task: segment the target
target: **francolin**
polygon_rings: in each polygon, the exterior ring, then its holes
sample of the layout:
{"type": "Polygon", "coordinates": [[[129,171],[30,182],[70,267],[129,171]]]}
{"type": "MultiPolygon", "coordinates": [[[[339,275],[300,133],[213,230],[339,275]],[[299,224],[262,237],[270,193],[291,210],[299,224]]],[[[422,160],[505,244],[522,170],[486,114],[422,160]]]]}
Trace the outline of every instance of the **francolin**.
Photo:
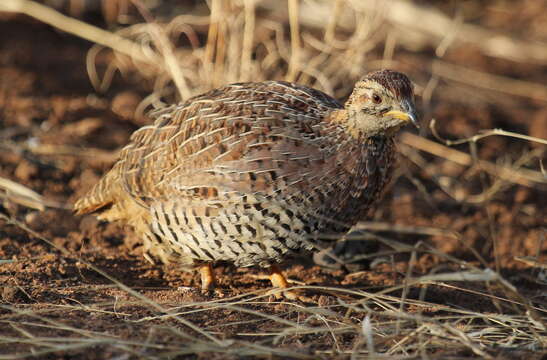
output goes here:
{"type": "Polygon", "coordinates": [[[216,261],[228,261],[243,267],[257,265],[270,268],[270,279],[275,287],[287,288],[287,282],[276,265],[295,253],[314,248],[322,234],[344,234],[375,205],[392,174],[396,152],[394,138],[399,129],[410,122],[418,126],[412,84],[404,74],[389,69],[370,73],[356,84],[345,106],[323,92],[301,85],[279,81],[232,84],[151,113],[154,123],[136,130],[113,167],[75,206],[77,214],[96,213],[99,219],[109,221],[119,220],[131,225],[144,242],[145,255],[149,260],[151,255],[165,262],[177,262],[182,265],[200,267],[203,290],[211,289],[214,281],[211,265],[216,261]]]}

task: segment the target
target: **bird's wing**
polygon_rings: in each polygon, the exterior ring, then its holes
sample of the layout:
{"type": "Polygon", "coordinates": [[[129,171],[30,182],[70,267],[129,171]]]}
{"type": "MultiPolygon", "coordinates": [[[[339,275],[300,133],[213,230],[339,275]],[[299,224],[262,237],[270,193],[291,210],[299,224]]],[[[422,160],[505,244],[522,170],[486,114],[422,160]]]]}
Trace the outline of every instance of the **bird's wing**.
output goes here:
{"type": "Polygon", "coordinates": [[[162,110],[155,114],[156,119],[153,125],[141,128],[132,135],[130,144],[123,149],[116,167],[124,189],[134,198],[145,203],[150,199],[181,197],[217,198],[219,193],[234,192],[246,193],[259,191],[267,193],[278,191],[281,185],[297,189],[305,183],[302,178],[313,180],[320,176],[328,176],[318,171],[329,161],[336,161],[324,145],[321,121],[324,116],[332,110],[342,108],[339,103],[324,93],[305,87],[282,82],[235,84],[194,98],[181,105],[162,110]]]}

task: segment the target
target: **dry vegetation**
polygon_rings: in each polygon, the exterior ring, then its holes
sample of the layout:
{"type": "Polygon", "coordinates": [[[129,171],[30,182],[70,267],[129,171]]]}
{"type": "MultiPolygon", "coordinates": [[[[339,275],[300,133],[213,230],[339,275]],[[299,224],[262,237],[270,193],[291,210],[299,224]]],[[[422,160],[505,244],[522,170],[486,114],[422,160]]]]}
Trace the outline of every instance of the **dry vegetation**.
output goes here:
{"type": "Polygon", "coordinates": [[[547,132],[547,4],[543,1],[459,2],[451,5],[433,1],[300,1],[210,0],[206,4],[199,1],[44,1],[2,0],[0,10],[0,33],[10,34],[0,40],[0,278],[0,360],[35,356],[49,358],[242,358],[508,358],[541,358],[547,348],[546,206],[547,174],[544,168],[547,132]],[[297,288],[306,289],[310,302],[275,301],[253,270],[221,265],[215,271],[224,273],[217,296],[207,298],[187,287],[195,282],[191,274],[150,265],[139,256],[139,246],[129,230],[72,216],[69,204],[90,187],[111,164],[132,131],[146,122],[145,111],[230,82],[284,79],[314,86],[342,99],[365,72],[386,66],[406,72],[415,80],[423,117],[421,136],[406,131],[400,138],[400,168],[395,182],[378,210],[336,247],[336,255],[348,264],[330,270],[308,262],[287,263],[287,273],[297,288]],[[363,242],[377,242],[380,254],[360,251],[363,242]]]}

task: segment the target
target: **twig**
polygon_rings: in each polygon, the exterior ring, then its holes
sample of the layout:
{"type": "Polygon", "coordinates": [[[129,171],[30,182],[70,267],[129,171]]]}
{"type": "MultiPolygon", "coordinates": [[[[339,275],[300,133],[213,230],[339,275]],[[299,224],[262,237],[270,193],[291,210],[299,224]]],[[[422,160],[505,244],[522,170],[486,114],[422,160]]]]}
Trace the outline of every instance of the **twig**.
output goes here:
{"type": "MultiPolygon", "coordinates": [[[[467,24],[458,25],[456,33],[454,30],[454,20],[441,12],[430,7],[420,6],[406,0],[392,0],[388,2],[366,1],[360,1],[358,6],[367,11],[377,11],[380,3],[387,7],[384,15],[385,19],[398,27],[403,36],[398,37],[399,43],[414,49],[418,46],[431,45],[436,48],[446,38],[446,34],[453,32],[454,42],[470,44],[478,48],[487,55],[519,62],[542,64],[547,63],[547,45],[539,41],[528,41],[507,36],[499,32],[490,30],[477,25],[467,24]],[[413,36],[406,36],[410,31],[413,36]]],[[[320,5],[316,3],[313,12],[302,11],[300,23],[310,27],[322,28],[326,25],[320,19],[327,19],[332,10],[331,2],[325,2],[320,5]]],[[[346,13],[341,16],[338,27],[350,32],[355,24],[353,15],[346,13]]],[[[280,10],[276,2],[262,1],[259,6],[275,12],[280,10]]]]}
{"type": "Polygon", "coordinates": [[[525,263],[527,265],[544,269],[547,269],[547,262],[542,262],[537,260],[536,258],[528,256],[515,256],[514,259],[521,262],[525,263]]]}
{"type": "Polygon", "coordinates": [[[45,210],[44,200],[41,195],[26,187],[8,179],[0,177],[0,189],[5,190],[5,195],[0,193],[0,199],[5,197],[5,198],[21,205],[35,209],[41,211],[45,210]]]}
{"type": "Polygon", "coordinates": [[[19,143],[10,140],[6,140],[0,145],[0,149],[4,148],[19,153],[25,151],[35,155],[56,156],[67,156],[91,158],[109,163],[113,163],[118,157],[119,150],[109,151],[96,148],[82,148],[66,145],[42,144],[44,143],[31,144],[27,142],[19,143]]]}
{"type": "Polygon", "coordinates": [[[436,129],[436,119],[433,118],[430,123],[430,128],[434,136],[440,141],[444,142],[448,146],[457,145],[470,142],[476,142],[481,139],[491,136],[496,136],[494,135],[511,137],[533,142],[536,142],[547,145],[547,139],[544,139],[521,134],[500,129],[492,129],[482,130],[477,134],[471,137],[466,138],[457,140],[451,140],[442,138],[438,133],[436,129]]]}
{"type": "Polygon", "coordinates": [[[148,10],[140,0],[131,0],[136,7],[150,26],[150,32],[163,56],[165,67],[178,90],[181,99],[187,99],[191,97],[191,92],[187,84],[179,63],[174,54],[172,43],[169,40],[164,30],[156,23],[148,10]]]}
{"type": "Polygon", "coordinates": [[[289,21],[290,25],[291,47],[291,52],[288,72],[286,77],[287,81],[291,82],[296,80],[298,74],[300,63],[300,55],[301,51],[299,21],[299,0],[289,0],[288,3],[289,21]]]}
{"type": "Polygon", "coordinates": [[[34,146],[28,146],[24,148],[30,152],[30,153],[38,155],[57,156],[65,156],[84,157],[111,163],[115,161],[118,157],[119,150],[110,151],[94,148],[80,148],[71,146],[47,144],[41,144],[34,146]]]}
{"type": "MultiPolygon", "coordinates": [[[[474,164],[473,158],[469,154],[453,149],[447,147],[441,144],[413,134],[406,132],[400,138],[402,143],[412,147],[446,159],[464,166],[470,166],[474,164]]],[[[483,160],[478,160],[482,168],[489,173],[510,182],[517,183],[524,186],[533,187],[539,184],[547,184],[547,179],[539,172],[527,169],[515,169],[511,167],[502,165],[496,165],[490,162],[483,160]]]]}
{"type": "Polygon", "coordinates": [[[434,236],[443,236],[451,238],[457,238],[461,236],[452,230],[432,227],[418,226],[409,226],[384,222],[378,222],[360,221],[350,230],[353,231],[366,230],[370,231],[383,232],[393,232],[403,234],[416,234],[434,236]]]}
{"type": "Polygon", "coordinates": [[[162,63],[161,59],[155,54],[144,55],[139,45],[116,34],[104,30],[73,18],[66,16],[51,8],[29,0],[3,0],[0,4],[0,10],[5,11],[22,13],[62,30],[90,41],[105,46],[130,57],[136,60],[150,65],[157,66],[162,63]]]}
{"type": "Polygon", "coordinates": [[[469,69],[466,67],[450,64],[439,60],[435,60],[432,65],[432,73],[443,78],[477,87],[512,95],[529,98],[542,101],[547,101],[547,87],[543,84],[534,83],[510,78],[469,69]]]}
{"type": "MultiPolygon", "coordinates": [[[[132,289],[118,280],[92,264],[80,258],[79,261],[87,266],[91,269],[115,284],[122,290],[137,298],[157,311],[164,313],[170,313],[170,311],[165,309],[160,305],[152,300],[132,289]]],[[[0,218],[11,224],[15,225],[26,232],[30,235],[46,243],[59,251],[65,256],[69,256],[72,253],[62,246],[55,243],[47,239],[24,224],[17,220],[0,213],[0,218]]],[[[177,316],[171,316],[182,324],[202,335],[216,344],[220,346],[224,344],[222,340],[218,339],[189,321],[177,316]]]]}
{"type": "Polygon", "coordinates": [[[249,81],[253,78],[252,55],[253,49],[252,49],[254,37],[255,27],[255,0],[245,0],[244,5],[245,21],[243,33],[242,56],[240,68],[240,76],[242,81],[249,81]]]}

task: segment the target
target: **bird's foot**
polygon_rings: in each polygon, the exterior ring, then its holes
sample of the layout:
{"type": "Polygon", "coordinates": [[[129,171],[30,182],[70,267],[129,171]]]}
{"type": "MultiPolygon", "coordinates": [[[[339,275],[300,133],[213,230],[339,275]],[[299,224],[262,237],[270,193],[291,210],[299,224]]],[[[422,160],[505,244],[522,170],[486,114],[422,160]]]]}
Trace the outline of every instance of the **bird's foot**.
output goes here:
{"type": "Polygon", "coordinates": [[[202,293],[207,294],[209,294],[213,289],[216,281],[215,280],[214,274],[211,263],[204,265],[199,267],[199,271],[201,276],[201,289],[202,293]]]}
{"type": "MultiPolygon", "coordinates": [[[[270,272],[269,279],[274,287],[281,289],[286,289],[290,287],[287,280],[280,270],[275,264],[270,267],[270,272]]],[[[275,298],[279,300],[284,298],[290,300],[299,300],[305,302],[310,302],[311,299],[303,295],[301,292],[302,291],[292,290],[274,291],[272,294],[273,294],[275,298]]]]}

